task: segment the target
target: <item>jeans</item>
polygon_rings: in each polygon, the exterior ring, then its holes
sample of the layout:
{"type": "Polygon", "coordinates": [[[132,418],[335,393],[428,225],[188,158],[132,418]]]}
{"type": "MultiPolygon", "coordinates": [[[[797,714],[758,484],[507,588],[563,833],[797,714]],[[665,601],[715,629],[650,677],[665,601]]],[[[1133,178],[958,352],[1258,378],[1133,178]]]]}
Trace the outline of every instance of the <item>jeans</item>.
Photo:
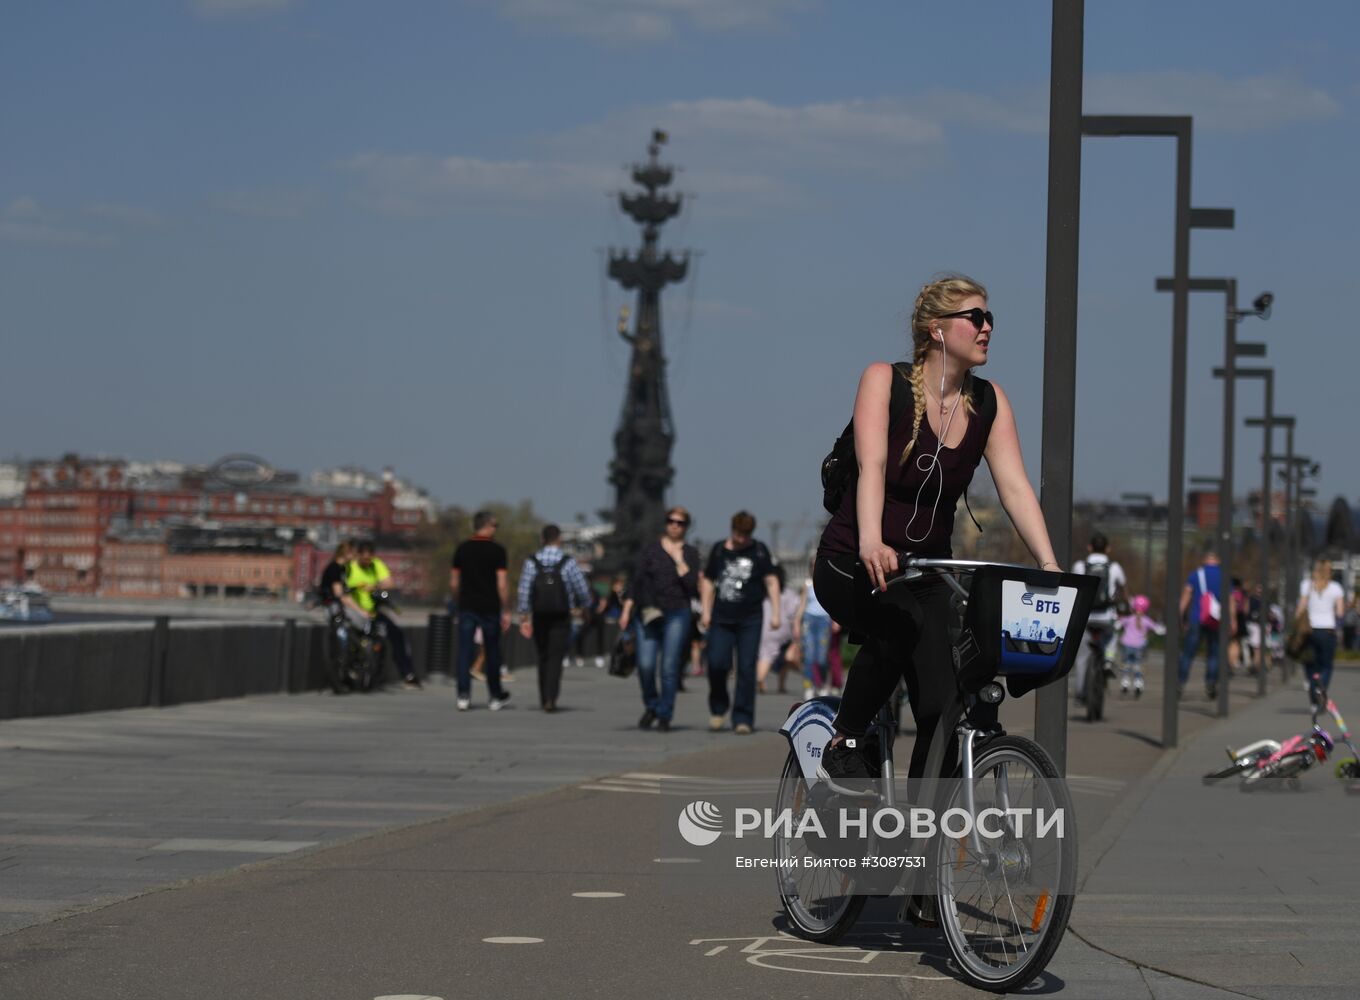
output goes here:
{"type": "Polygon", "coordinates": [[[1219,633],[1217,629],[1202,628],[1199,622],[1192,617],[1186,631],[1179,666],[1179,681],[1182,686],[1186,683],[1193,660],[1197,652],[1201,636],[1206,640],[1206,686],[1216,686],[1218,671],[1219,633]]]}
{"type": "Polygon", "coordinates": [[[485,660],[484,671],[491,698],[500,699],[504,693],[500,680],[501,654],[501,628],[499,615],[463,610],[459,613],[458,626],[457,690],[459,698],[469,698],[471,693],[471,667],[474,657],[474,636],[479,627],[482,631],[485,649],[485,660]]]}
{"type": "Polygon", "coordinates": [[[381,611],[375,617],[376,622],[381,623],[385,628],[391,650],[399,672],[403,678],[411,678],[415,676],[409,645],[403,631],[392,618],[381,611]]]}
{"type": "Polygon", "coordinates": [[[815,690],[830,681],[827,675],[829,649],[831,638],[831,618],[823,616],[804,615],[802,622],[802,651],[805,676],[815,690]]]}
{"type": "Polygon", "coordinates": [[[1333,629],[1320,629],[1310,632],[1309,639],[1314,655],[1313,664],[1305,671],[1310,675],[1318,675],[1320,685],[1324,691],[1329,690],[1334,664],[1334,658],[1337,646],[1337,632],[1333,629]]]}
{"type": "Polygon", "coordinates": [[[1143,661],[1146,647],[1133,647],[1121,644],[1122,663],[1121,678],[1121,687],[1133,686],[1140,689],[1144,686],[1143,661]]]}
{"type": "Polygon", "coordinates": [[[663,616],[644,626],[639,616],[634,626],[636,639],[638,675],[645,707],[659,719],[668,720],[672,719],[679,680],[680,662],[690,630],[690,612],[687,607],[663,612],[663,616]],[[658,696],[657,680],[658,666],[660,673],[660,692],[658,696]]]}
{"type": "Polygon", "coordinates": [[[717,717],[726,715],[730,706],[732,724],[754,726],[756,679],[755,675],[757,655],[762,627],[762,614],[758,611],[745,619],[731,623],[712,622],[707,637],[710,715],[717,717]],[[734,697],[730,698],[727,689],[727,679],[735,649],[737,660],[737,671],[734,697]]]}

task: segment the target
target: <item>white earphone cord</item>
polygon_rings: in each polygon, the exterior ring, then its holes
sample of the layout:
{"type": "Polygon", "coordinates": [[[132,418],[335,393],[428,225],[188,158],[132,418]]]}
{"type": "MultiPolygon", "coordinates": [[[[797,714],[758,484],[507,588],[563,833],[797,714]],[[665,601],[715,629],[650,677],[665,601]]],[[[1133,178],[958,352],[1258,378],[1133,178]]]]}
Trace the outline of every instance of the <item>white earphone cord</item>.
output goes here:
{"type": "MultiPolygon", "coordinates": [[[[949,432],[949,428],[962,396],[962,385],[937,438],[937,446],[933,456],[918,455],[916,459],[916,468],[925,474],[913,502],[913,513],[904,530],[905,539],[911,543],[922,543],[930,537],[936,518],[943,491],[943,472],[939,465],[939,457],[949,432]],[[919,511],[921,494],[931,478],[931,474],[939,470],[939,484],[926,533],[920,537],[911,536],[910,529],[919,511]]],[[[942,369],[939,395],[942,402],[945,388],[948,352],[942,334],[941,346],[945,359],[942,369]]]]}

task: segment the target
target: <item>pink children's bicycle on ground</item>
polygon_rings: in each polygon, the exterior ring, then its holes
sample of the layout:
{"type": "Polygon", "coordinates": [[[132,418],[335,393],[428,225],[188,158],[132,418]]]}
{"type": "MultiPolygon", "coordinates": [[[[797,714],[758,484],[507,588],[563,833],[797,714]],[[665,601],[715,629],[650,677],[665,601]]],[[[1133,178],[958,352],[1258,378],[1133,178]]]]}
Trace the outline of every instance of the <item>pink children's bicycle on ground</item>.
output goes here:
{"type": "MultiPolygon", "coordinates": [[[[1338,761],[1335,767],[1335,775],[1342,780],[1360,779],[1360,756],[1335,703],[1320,686],[1318,675],[1313,675],[1310,684],[1310,700],[1312,708],[1312,726],[1309,732],[1292,736],[1282,742],[1270,739],[1260,740],[1237,749],[1228,748],[1229,766],[1203,775],[1204,784],[1211,784],[1228,777],[1240,776],[1242,791],[1251,791],[1284,783],[1296,788],[1300,774],[1331,757],[1336,745],[1331,736],[1318,722],[1319,715],[1324,711],[1332,717],[1339,733],[1339,739],[1351,753],[1351,759],[1338,761]]],[[[1360,787],[1352,786],[1347,791],[1360,791],[1360,787]]]]}

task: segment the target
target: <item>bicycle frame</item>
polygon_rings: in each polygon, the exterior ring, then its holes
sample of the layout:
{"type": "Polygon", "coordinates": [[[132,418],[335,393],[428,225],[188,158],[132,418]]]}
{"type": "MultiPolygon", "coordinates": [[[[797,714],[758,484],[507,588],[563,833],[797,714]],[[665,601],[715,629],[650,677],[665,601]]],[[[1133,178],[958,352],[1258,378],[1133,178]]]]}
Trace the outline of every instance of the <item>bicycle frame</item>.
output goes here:
{"type": "MultiPolygon", "coordinates": [[[[942,778],[945,759],[951,739],[957,735],[960,741],[959,758],[963,782],[963,807],[973,816],[977,812],[974,788],[976,751],[989,740],[1006,734],[994,718],[998,702],[986,705],[978,696],[959,689],[945,708],[937,725],[927,755],[924,773],[942,778]],[[972,718],[982,704],[992,719],[985,720],[972,718]]],[[[818,787],[817,771],[823,746],[806,739],[799,747],[798,740],[810,729],[824,733],[828,742],[834,735],[832,721],[841,699],[826,696],[796,705],[779,731],[787,737],[810,790],[818,787]]],[[[871,800],[880,807],[896,807],[897,801],[893,747],[898,729],[888,702],[882,705],[867,729],[866,738],[877,739],[881,774],[871,800]]],[[[922,579],[929,571],[948,585],[963,608],[971,594],[952,573],[996,566],[1032,571],[1032,567],[967,560],[903,559],[904,572],[889,582],[889,586],[922,579]]],[[[908,887],[908,898],[920,890],[921,869],[902,870],[914,883],[908,887]]],[[[986,852],[977,825],[973,824],[969,837],[972,848],[980,854],[986,852]]],[[[906,852],[920,855],[927,849],[928,838],[912,839],[906,852]]],[[[1004,809],[1011,806],[1009,787],[1004,782],[998,790],[1004,809]]]]}

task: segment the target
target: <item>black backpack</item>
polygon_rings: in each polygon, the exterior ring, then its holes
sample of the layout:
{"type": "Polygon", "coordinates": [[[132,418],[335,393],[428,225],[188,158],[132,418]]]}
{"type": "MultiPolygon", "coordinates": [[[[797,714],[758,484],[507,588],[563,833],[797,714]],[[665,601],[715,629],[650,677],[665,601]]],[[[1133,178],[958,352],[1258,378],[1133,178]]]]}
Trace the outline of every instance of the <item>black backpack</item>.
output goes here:
{"type": "Polygon", "coordinates": [[[549,568],[536,557],[532,557],[537,569],[530,591],[530,610],[536,615],[563,615],[570,613],[570,603],[562,573],[566,560],[565,556],[549,568]]]}
{"type": "MultiPolygon", "coordinates": [[[[858,464],[855,456],[853,422],[853,417],[821,463],[821,479],[823,487],[823,506],[828,513],[835,514],[839,509],[847,492],[854,489],[858,476],[858,464]]],[[[909,378],[910,365],[900,362],[893,365],[895,376],[892,383],[889,410],[889,434],[907,411],[912,408],[914,399],[909,378]]]]}

